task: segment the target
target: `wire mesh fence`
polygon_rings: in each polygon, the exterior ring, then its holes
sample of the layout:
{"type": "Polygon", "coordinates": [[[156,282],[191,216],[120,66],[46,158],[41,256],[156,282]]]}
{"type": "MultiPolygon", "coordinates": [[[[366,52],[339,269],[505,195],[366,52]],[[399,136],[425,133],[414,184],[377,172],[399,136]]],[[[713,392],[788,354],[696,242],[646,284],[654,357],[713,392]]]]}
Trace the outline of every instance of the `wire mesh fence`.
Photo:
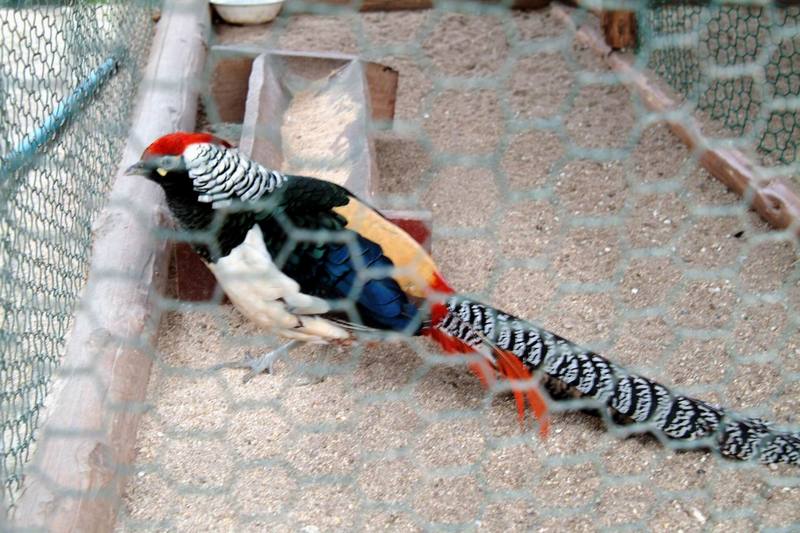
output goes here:
{"type": "MultiPolygon", "coordinates": [[[[522,11],[496,4],[439,2],[433,10],[360,14],[351,8],[303,4],[312,14],[295,12],[291,2],[272,24],[250,27],[214,22],[210,45],[248,44],[259,48],[352,53],[400,72],[394,123],[371,126],[380,178],[372,203],[384,209],[429,209],[433,216],[432,255],[450,284],[461,292],[543,326],[671,388],[789,428],[797,428],[800,282],[794,233],[770,230],[739,198],[709,176],[697,160],[591,50],[581,47],[550,9],[522,11]]],[[[297,348],[276,364],[275,371],[242,383],[242,370],[210,370],[214,364],[267,351],[284,342],[247,319],[230,304],[186,302],[167,297],[161,303],[166,312],[156,345],[149,348],[154,364],[131,480],[119,509],[119,530],[516,530],[652,529],[661,531],[795,529],[800,523],[800,492],[796,469],[736,462],[672,441],[630,435],[594,403],[552,402],[551,436],[542,439],[535,424],[517,422],[513,397],[501,387],[485,391],[460,358],[446,357],[432,343],[420,338],[297,348]]],[[[648,64],[709,116],[700,115],[711,137],[730,137],[714,120],[735,131],[737,146],[793,169],[795,126],[773,131],[775,147],[762,140],[759,123],[770,124],[780,78],[786,76],[785,108],[797,94],[790,69],[779,59],[779,74],[752,75],[759,63],[767,74],[776,49],[738,56],[716,72],[704,58],[745,38],[740,31],[711,38],[710,10],[662,8],[639,18],[645,28],[637,64],[648,64]]],[[[255,133],[270,141],[279,129],[284,138],[285,171],[303,167],[336,176],[348,162],[313,150],[353,109],[353,102],[328,100],[321,86],[311,84],[319,105],[297,98],[272,129],[255,133]]],[[[244,127],[228,109],[217,109],[211,87],[220,81],[210,67],[203,88],[201,127],[237,144],[244,127]]],[[[747,27],[758,42],[775,42],[775,26],[732,17],[718,27],[747,27]]],[[[780,26],[781,43],[793,43],[793,24],[780,26]]],[[[594,14],[578,11],[576,21],[596,27],[594,14]]],[[[209,234],[177,233],[188,241],[207,242],[209,234]]]]}
{"type": "MultiPolygon", "coordinates": [[[[795,240],[789,232],[772,232],[741,201],[699,168],[697,158],[648,113],[594,53],[575,45],[573,35],[546,10],[526,12],[472,3],[440,5],[430,11],[370,14],[320,7],[316,15],[284,15],[268,27],[243,28],[216,23],[212,44],[249,43],[265,48],[350,52],[400,71],[397,112],[392,130],[375,133],[380,180],[378,207],[431,209],[434,222],[433,255],[447,279],[459,290],[541,324],[624,365],[692,395],[793,427],[797,422],[797,272],[795,240]]],[[[796,472],[726,461],[703,452],[679,452],[676,443],[624,437],[606,418],[573,413],[554,416],[552,436],[540,440],[534,427],[519,427],[509,393],[484,392],[462,362],[447,358],[425,341],[298,349],[276,365],[276,373],[241,384],[241,371],[207,371],[213,364],[281,345],[231,308],[192,304],[169,312],[154,354],[156,365],[149,395],[153,406],[143,423],[134,478],[124,506],[120,529],[300,528],[307,531],[379,529],[587,530],[624,527],[669,530],[792,528],[798,526],[796,472]]],[[[206,127],[235,142],[242,124],[225,122],[209,93],[205,96],[206,127]]],[[[639,50],[656,58],[673,44],[655,38],[639,50]]],[[[699,107],[710,96],[696,88],[685,95],[699,107]]],[[[294,124],[278,115],[281,130],[294,124]]],[[[577,18],[596,24],[585,12],[577,18]]],[[[318,159],[304,166],[320,169],[318,159]]]]}
{"type": "Polygon", "coordinates": [[[36,431],[54,372],[59,365],[74,310],[84,284],[92,241],[92,220],[101,207],[117,167],[151,34],[152,22],[149,2],[43,1],[0,1],[0,226],[0,325],[0,415],[2,460],[0,470],[5,503],[13,502],[24,477],[24,466],[35,446],[36,431]]]}
{"type": "Polygon", "coordinates": [[[800,7],[768,4],[764,6],[732,5],[698,6],[676,5],[643,9],[640,16],[643,44],[651,50],[649,54],[650,66],[671,85],[732,135],[745,137],[750,148],[758,151],[767,165],[794,165],[797,159],[798,129],[796,97],[800,92],[800,42],[797,31],[800,7]]]}

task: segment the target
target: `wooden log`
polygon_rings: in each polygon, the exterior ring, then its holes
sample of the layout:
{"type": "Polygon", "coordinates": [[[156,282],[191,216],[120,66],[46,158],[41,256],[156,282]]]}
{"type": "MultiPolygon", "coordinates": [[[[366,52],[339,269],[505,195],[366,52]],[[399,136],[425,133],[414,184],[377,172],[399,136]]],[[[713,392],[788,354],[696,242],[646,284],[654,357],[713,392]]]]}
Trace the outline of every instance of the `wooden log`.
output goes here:
{"type": "Polygon", "coordinates": [[[606,44],[614,50],[635,48],[637,36],[636,16],[635,12],[627,11],[603,11],[601,14],[601,26],[603,30],[606,44]]]}
{"type": "MultiPolygon", "coordinates": [[[[32,461],[26,467],[25,483],[12,519],[19,528],[34,528],[57,532],[80,531],[112,531],[125,481],[135,456],[136,429],[141,414],[152,362],[152,343],[160,321],[159,292],[164,288],[168,245],[154,230],[165,222],[166,208],[160,188],[140,177],[124,175],[119,171],[107,205],[96,223],[95,240],[87,286],[71,332],[62,365],[57,372],[32,461]]],[[[209,20],[207,3],[199,0],[167,0],[153,41],[150,59],[139,93],[138,105],[120,169],[135,163],[149,141],[167,132],[194,128],[197,105],[197,88],[202,77],[209,20]]]]}
{"type": "MultiPolygon", "coordinates": [[[[690,150],[698,153],[699,162],[710,174],[746,200],[759,215],[777,229],[792,228],[800,237],[800,198],[785,181],[779,178],[768,179],[762,176],[757,166],[741,150],[710,148],[696,119],[690,116],[675,118],[673,114],[665,119],[672,132],[685,143],[690,150]]],[[[575,33],[575,39],[605,59],[611,69],[619,75],[621,81],[640,97],[645,106],[651,111],[662,114],[679,109],[677,101],[649,79],[646,75],[632,67],[624,58],[613,52],[600,36],[593,30],[585,27],[577,29],[569,13],[561,7],[553,6],[553,13],[575,33]]]]}

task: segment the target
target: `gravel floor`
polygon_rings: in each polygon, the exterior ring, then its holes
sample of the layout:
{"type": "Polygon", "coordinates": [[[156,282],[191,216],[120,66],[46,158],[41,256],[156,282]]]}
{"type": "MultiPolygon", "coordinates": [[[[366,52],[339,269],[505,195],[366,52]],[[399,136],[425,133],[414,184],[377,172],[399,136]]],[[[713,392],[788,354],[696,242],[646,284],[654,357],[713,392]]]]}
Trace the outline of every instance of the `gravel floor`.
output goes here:
{"type": "MultiPolygon", "coordinates": [[[[774,233],[696,165],[682,145],[661,125],[643,126],[627,91],[599,76],[605,68],[590,52],[576,49],[547,11],[477,16],[427,11],[335,17],[297,16],[267,28],[216,27],[218,42],[248,41],[294,49],[354,52],[397,68],[401,73],[395,132],[381,133],[377,143],[384,206],[421,205],[433,211],[435,223],[433,254],[452,285],[598,350],[617,361],[702,398],[798,427],[800,334],[797,321],[800,289],[795,245],[774,233]],[[589,151],[610,157],[604,162],[589,160],[589,151]]],[[[658,531],[741,530],[800,527],[800,481],[797,470],[742,466],[699,451],[675,452],[648,438],[618,439],[598,419],[584,414],[555,414],[548,440],[518,426],[513,401],[507,394],[488,395],[461,364],[443,364],[426,341],[342,349],[304,348],[277,366],[277,374],[260,376],[244,386],[238,371],[208,372],[209,365],[243,356],[248,347],[275,346],[275,339],[263,337],[228,307],[171,313],[165,320],[139,441],[137,466],[121,511],[120,530],[306,531],[460,529],[498,531],[557,530],[586,531],[627,526],[658,531]]]]}

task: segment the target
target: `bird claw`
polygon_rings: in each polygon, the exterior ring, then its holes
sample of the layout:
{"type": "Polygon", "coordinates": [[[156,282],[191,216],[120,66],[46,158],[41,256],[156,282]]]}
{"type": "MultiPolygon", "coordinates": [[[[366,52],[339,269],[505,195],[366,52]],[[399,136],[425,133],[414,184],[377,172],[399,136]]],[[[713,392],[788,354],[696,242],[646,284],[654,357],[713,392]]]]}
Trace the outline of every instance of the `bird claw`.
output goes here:
{"type": "Polygon", "coordinates": [[[295,346],[296,341],[292,341],[259,357],[246,357],[241,360],[222,363],[210,367],[212,371],[223,369],[245,369],[249,370],[242,378],[242,383],[247,383],[254,377],[262,373],[274,374],[274,366],[275,362],[288,352],[291,348],[295,346]]]}
{"type": "MultiPolygon", "coordinates": [[[[209,369],[213,371],[224,369],[244,369],[249,370],[242,378],[242,383],[247,383],[255,376],[262,373],[273,373],[274,360],[264,362],[265,357],[246,357],[241,360],[222,363],[213,366],[209,369]]],[[[272,355],[271,351],[268,355],[272,355]]]]}

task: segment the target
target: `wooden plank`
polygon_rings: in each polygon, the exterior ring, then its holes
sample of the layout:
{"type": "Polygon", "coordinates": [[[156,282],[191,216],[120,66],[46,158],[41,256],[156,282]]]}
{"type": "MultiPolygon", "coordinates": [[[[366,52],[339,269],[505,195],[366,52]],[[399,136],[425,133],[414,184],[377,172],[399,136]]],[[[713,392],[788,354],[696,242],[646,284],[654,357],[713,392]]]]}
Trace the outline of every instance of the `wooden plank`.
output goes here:
{"type": "Polygon", "coordinates": [[[513,0],[511,6],[515,9],[539,9],[547,7],[551,4],[551,0],[513,0]]]}
{"type": "MultiPolygon", "coordinates": [[[[254,58],[267,52],[277,55],[301,58],[317,58],[343,62],[357,60],[357,56],[332,52],[310,52],[276,49],[267,49],[254,45],[228,45],[214,45],[210,51],[209,71],[210,87],[209,96],[204,98],[211,123],[220,123],[224,122],[241,124],[244,120],[245,104],[247,97],[251,71],[254,58]]],[[[372,117],[376,121],[391,121],[394,116],[399,73],[390,67],[379,63],[365,61],[372,117]]]]}
{"type": "Polygon", "coordinates": [[[198,255],[194,251],[189,243],[177,242],[171,248],[170,254],[171,258],[169,274],[170,276],[167,297],[186,302],[210,302],[227,303],[228,301],[217,284],[213,274],[198,255]]]}
{"type": "Polygon", "coordinates": [[[214,54],[220,48],[212,47],[210,62],[211,67],[209,75],[210,83],[208,96],[204,95],[203,98],[208,119],[212,123],[239,123],[243,121],[249,79],[254,55],[248,54],[214,54]]]}
{"type": "MultiPolygon", "coordinates": [[[[307,13],[311,12],[318,13],[320,6],[330,6],[334,8],[348,8],[364,12],[385,11],[418,10],[437,8],[437,0],[304,0],[304,2],[295,4],[290,3],[288,7],[292,14],[307,13]]],[[[674,0],[664,6],[691,5],[699,6],[716,5],[743,5],[735,0],[674,0]]],[[[553,0],[511,0],[510,8],[523,10],[530,9],[541,9],[550,5],[553,0]]],[[[775,5],[786,7],[800,5],[800,0],[774,0],[775,5]]],[[[561,0],[561,4],[572,5],[586,3],[579,0],[561,0]]],[[[499,0],[476,0],[480,2],[491,5],[499,4],[499,0]]],[[[446,7],[447,1],[439,2],[446,7]]],[[[753,2],[754,5],[759,5],[759,2],[753,2]]],[[[597,1],[590,4],[596,5],[597,1]]]]}
{"type": "Polygon", "coordinates": [[[636,16],[635,12],[627,11],[603,11],[601,14],[601,24],[605,37],[606,44],[612,49],[617,50],[635,48],[637,36],[636,16]]]}
{"type": "MultiPolygon", "coordinates": [[[[437,2],[434,0],[305,0],[305,5],[325,5],[343,7],[350,7],[364,12],[375,11],[423,10],[436,7],[437,2]]],[[[517,9],[524,9],[543,8],[550,4],[551,0],[512,0],[511,7],[517,9]]],[[[490,4],[497,3],[496,1],[486,0],[485,3],[490,4]]],[[[298,9],[295,5],[292,10],[298,9]]]]}
{"type": "Polygon", "coordinates": [[[365,72],[369,93],[369,99],[371,115],[373,120],[391,122],[394,120],[397,91],[399,79],[399,73],[395,70],[388,66],[368,61],[365,65],[365,72]]]}
{"type": "MultiPolygon", "coordinates": [[[[793,228],[796,234],[800,237],[800,198],[786,182],[779,178],[768,179],[760,175],[758,168],[748,157],[739,150],[710,148],[695,117],[685,116],[678,118],[664,118],[672,132],[684,142],[690,150],[697,152],[700,164],[714,177],[747,200],[759,215],[777,229],[793,228]]],[[[575,39],[604,58],[612,70],[618,73],[622,82],[638,95],[649,110],[658,113],[665,113],[679,108],[677,101],[649,79],[646,75],[632,67],[629,62],[613,51],[595,31],[586,27],[577,29],[569,13],[561,7],[554,6],[551,11],[575,33],[575,39]]]]}
{"type": "MultiPolygon", "coordinates": [[[[165,223],[166,208],[160,188],[139,177],[123,175],[119,170],[108,204],[97,221],[90,272],[81,307],[77,312],[62,365],[58,371],[37,438],[38,444],[32,461],[26,467],[26,480],[12,519],[19,528],[37,528],[56,532],[79,531],[112,531],[125,481],[135,456],[136,429],[142,411],[152,360],[150,349],[160,320],[159,301],[166,277],[167,243],[153,231],[165,223]]],[[[146,143],[169,131],[194,128],[197,105],[197,88],[202,77],[209,20],[208,4],[200,0],[168,0],[164,5],[138,101],[138,107],[122,160],[121,170],[137,161],[146,143]]]]}
{"type": "MultiPolygon", "coordinates": [[[[433,0],[361,0],[361,11],[385,11],[430,9],[433,5],[433,0]]],[[[358,5],[350,0],[316,0],[320,3],[339,5],[358,5]]]]}

